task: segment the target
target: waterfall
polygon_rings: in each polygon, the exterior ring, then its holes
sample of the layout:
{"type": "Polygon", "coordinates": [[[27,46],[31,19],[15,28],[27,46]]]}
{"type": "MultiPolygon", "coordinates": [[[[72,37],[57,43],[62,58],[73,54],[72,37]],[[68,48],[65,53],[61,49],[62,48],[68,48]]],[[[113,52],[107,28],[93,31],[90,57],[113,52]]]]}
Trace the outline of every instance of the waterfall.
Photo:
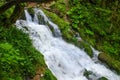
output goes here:
{"type": "MultiPolygon", "coordinates": [[[[103,64],[97,63],[89,57],[83,49],[80,49],[77,47],[64,41],[61,37],[61,33],[57,25],[50,21],[43,12],[42,10],[36,8],[34,9],[35,13],[34,19],[33,20],[29,13],[25,9],[26,20],[17,20],[16,24],[17,28],[21,29],[24,32],[29,34],[31,40],[32,40],[34,47],[44,55],[44,58],[47,65],[49,69],[50,69],[57,79],[58,80],[97,80],[101,77],[105,77],[109,80],[120,80],[120,76],[115,73],[109,69],[104,66],[103,64]],[[87,71],[91,72],[91,74],[87,77],[83,74],[87,71]],[[40,22],[38,17],[40,17],[41,15],[44,20],[44,23],[40,22]],[[53,34],[50,29],[51,26],[54,30],[53,34]],[[50,26],[46,25],[49,24],[50,26]]],[[[95,52],[98,54],[95,50],[94,52],[95,52]]]]}
{"type": "Polygon", "coordinates": [[[32,23],[32,18],[28,12],[29,11],[25,10],[26,17],[26,21],[31,21],[32,23]]]}

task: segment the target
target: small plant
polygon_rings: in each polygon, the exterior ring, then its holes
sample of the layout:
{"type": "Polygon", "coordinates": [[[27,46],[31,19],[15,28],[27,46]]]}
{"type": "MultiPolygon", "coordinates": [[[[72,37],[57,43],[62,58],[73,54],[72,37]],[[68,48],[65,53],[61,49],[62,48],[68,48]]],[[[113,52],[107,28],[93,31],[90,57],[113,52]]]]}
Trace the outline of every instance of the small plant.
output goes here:
{"type": "Polygon", "coordinates": [[[9,79],[7,78],[12,79],[13,79],[14,76],[18,76],[14,78],[20,80],[23,80],[20,78],[23,78],[19,75],[22,75],[18,73],[21,72],[21,69],[18,67],[22,66],[20,67],[24,66],[24,63],[23,63],[25,59],[22,57],[21,57],[18,49],[14,49],[12,45],[6,42],[7,43],[0,43],[0,69],[1,67],[0,75],[2,76],[0,76],[2,80],[5,80],[6,78],[9,79]],[[5,77],[8,76],[10,77],[5,77]]]}

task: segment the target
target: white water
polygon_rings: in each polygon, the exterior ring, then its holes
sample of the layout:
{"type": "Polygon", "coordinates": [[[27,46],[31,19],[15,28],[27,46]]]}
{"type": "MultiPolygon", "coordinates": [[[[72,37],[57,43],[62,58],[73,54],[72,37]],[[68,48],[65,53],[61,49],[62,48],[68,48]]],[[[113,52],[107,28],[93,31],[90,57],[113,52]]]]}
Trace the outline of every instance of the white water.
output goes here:
{"type": "Polygon", "coordinates": [[[60,36],[61,34],[57,26],[58,25],[56,25],[50,21],[49,20],[41,10],[35,9],[36,16],[33,22],[32,19],[27,11],[28,10],[25,10],[26,18],[27,18],[26,21],[22,20],[18,20],[16,23],[16,24],[18,28],[23,30],[24,32],[29,33],[29,35],[33,42],[33,44],[37,50],[38,48],[38,50],[43,53],[45,60],[46,63],[49,68],[56,77],[58,80],[97,80],[98,78],[103,76],[109,79],[110,80],[120,80],[120,76],[116,75],[115,73],[108,69],[103,65],[98,63],[96,63],[83,51],[85,50],[80,49],[73,45],[65,42],[60,36]],[[48,22],[54,29],[57,37],[54,37],[52,33],[47,25],[42,25],[37,23],[39,22],[37,18],[38,15],[40,15],[44,17],[45,22],[48,22]],[[85,69],[94,73],[90,75],[88,79],[83,75],[85,70],[85,69]]]}

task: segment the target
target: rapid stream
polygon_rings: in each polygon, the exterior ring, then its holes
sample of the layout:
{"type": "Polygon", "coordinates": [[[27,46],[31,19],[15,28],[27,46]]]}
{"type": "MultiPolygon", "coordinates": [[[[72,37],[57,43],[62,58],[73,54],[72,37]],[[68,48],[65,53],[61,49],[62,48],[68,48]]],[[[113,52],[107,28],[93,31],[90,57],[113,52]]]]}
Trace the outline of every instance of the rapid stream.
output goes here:
{"type": "MultiPolygon", "coordinates": [[[[120,80],[120,76],[115,73],[109,69],[107,68],[102,64],[91,59],[83,49],[79,49],[79,48],[69,43],[65,42],[62,38],[61,33],[57,25],[50,21],[43,12],[43,11],[37,8],[34,9],[35,14],[32,16],[28,13],[27,9],[25,10],[26,20],[17,20],[16,24],[17,28],[21,29],[24,32],[29,34],[31,40],[32,40],[34,47],[44,55],[44,58],[46,63],[48,67],[58,80],[97,80],[101,77],[105,77],[109,80],[120,80]],[[91,74],[87,76],[85,76],[85,72],[89,72],[91,74]],[[51,27],[54,30],[52,31],[51,32],[51,27]]],[[[96,51],[93,51],[97,53],[94,54],[98,54],[96,51]]]]}

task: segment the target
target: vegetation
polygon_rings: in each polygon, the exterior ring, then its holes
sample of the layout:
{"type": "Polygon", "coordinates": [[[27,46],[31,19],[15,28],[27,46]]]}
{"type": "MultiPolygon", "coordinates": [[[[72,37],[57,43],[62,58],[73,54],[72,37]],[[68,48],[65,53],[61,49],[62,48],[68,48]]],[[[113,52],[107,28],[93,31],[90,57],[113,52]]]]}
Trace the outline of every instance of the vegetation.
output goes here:
{"type": "Polygon", "coordinates": [[[73,36],[76,34],[75,31],[72,30],[70,26],[70,23],[69,22],[65,22],[64,19],[62,19],[59,17],[54,13],[47,11],[43,9],[46,14],[47,16],[48,14],[48,16],[52,21],[58,25],[61,31],[62,35],[62,36],[66,41],[76,45],[77,46],[84,49],[88,54],[90,57],[93,57],[93,53],[91,48],[89,44],[84,41],[80,41],[80,44],[79,41],[78,42],[77,37],[73,36]]]}
{"type": "Polygon", "coordinates": [[[45,64],[43,57],[32,45],[31,40],[30,40],[28,35],[23,33],[23,32],[19,30],[14,27],[8,28],[8,29],[1,26],[0,27],[0,79],[3,80],[11,80],[9,79],[16,80],[22,80],[26,77],[31,77],[31,78],[35,75],[37,67],[38,68],[44,68],[44,71],[41,73],[47,77],[44,77],[44,80],[48,80],[48,78],[50,78],[49,80],[55,80],[54,76],[51,73],[48,69],[46,65],[45,64]]]}
{"type": "Polygon", "coordinates": [[[83,49],[87,52],[90,57],[93,57],[93,53],[91,48],[90,45],[91,44],[89,44],[85,41],[79,41],[76,36],[75,36],[77,32],[76,31],[72,29],[70,22],[67,20],[66,21],[67,17],[67,12],[66,11],[68,6],[67,5],[64,1],[65,0],[57,0],[59,1],[55,1],[57,2],[55,3],[50,6],[51,10],[49,10],[53,12],[50,12],[44,9],[43,10],[50,19],[59,26],[60,30],[61,30],[62,36],[66,41],[76,45],[77,46],[83,49]],[[60,16],[57,16],[58,15],[60,16]]]}
{"type": "MultiPolygon", "coordinates": [[[[120,21],[120,1],[118,0],[114,1],[110,0],[58,0],[51,5],[49,6],[50,10],[49,11],[45,10],[44,11],[49,17],[50,19],[58,25],[62,33],[63,38],[67,41],[78,46],[79,47],[84,49],[88,54],[91,58],[93,55],[93,53],[90,46],[91,45],[100,51],[104,52],[102,53],[98,56],[100,60],[106,63],[110,68],[116,70],[119,74],[120,72],[120,67],[119,69],[120,63],[120,33],[120,29],[119,25],[120,21]],[[77,37],[76,38],[76,33],[77,33],[84,39],[79,41],[77,37]]],[[[50,71],[45,64],[43,57],[32,45],[31,41],[28,36],[27,34],[22,33],[22,31],[18,30],[12,25],[21,15],[23,11],[26,4],[25,2],[42,2],[53,1],[51,0],[4,0],[0,0],[0,79],[3,80],[22,80],[28,77],[31,78],[36,75],[36,70],[40,68],[43,75],[45,75],[40,79],[43,80],[56,80],[56,78],[52,75],[50,71]],[[9,27],[10,28],[5,28],[5,27],[9,27]]],[[[108,80],[104,77],[102,77],[98,80],[108,80]]],[[[84,74],[87,76],[89,76],[90,72],[84,74]]]]}
{"type": "MultiPolygon", "coordinates": [[[[84,74],[83,75],[89,80],[91,80],[90,75],[96,76],[95,75],[93,72],[85,70],[84,74]]],[[[105,77],[101,77],[96,80],[109,80],[105,77]]]]}
{"type": "Polygon", "coordinates": [[[98,55],[99,60],[103,61],[104,62],[112,69],[116,70],[117,73],[120,73],[120,67],[119,69],[120,63],[118,60],[116,60],[109,55],[104,53],[100,53],[99,57],[98,55]]]}
{"type": "MultiPolygon", "coordinates": [[[[51,72],[47,67],[44,60],[43,55],[39,52],[33,47],[32,42],[29,38],[29,35],[24,33],[20,30],[16,29],[17,28],[13,25],[10,24],[13,24],[18,19],[20,15],[17,14],[21,13],[23,12],[19,9],[24,9],[24,5],[22,4],[18,4],[19,6],[16,5],[16,6],[11,7],[2,13],[0,13],[0,80],[22,80],[33,79],[34,76],[37,75],[37,70],[40,69],[40,76],[41,74],[44,76],[40,77],[44,79],[42,80],[56,80],[56,79],[52,74],[51,72]]],[[[0,0],[0,12],[2,12],[1,9],[2,6],[4,6],[4,4],[9,3],[10,0],[8,0],[7,0],[8,2],[7,2],[4,0],[0,0]]],[[[12,2],[13,1],[15,0],[11,0],[12,2]]]]}
{"type": "Polygon", "coordinates": [[[105,55],[109,55],[113,60],[114,64],[109,60],[108,62],[107,59],[103,60],[101,60],[102,58],[102,56],[100,60],[104,62],[108,64],[113,65],[112,68],[119,72],[119,70],[114,67],[114,65],[118,65],[120,64],[115,62],[114,61],[115,59],[118,62],[120,61],[120,41],[120,34],[119,30],[120,30],[119,26],[120,20],[120,1],[118,0],[114,1],[108,0],[107,1],[103,0],[96,0],[98,1],[90,0],[59,0],[57,1],[49,7],[51,12],[56,13],[61,19],[61,20],[57,17],[45,11],[52,20],[53,21],[57,24],[58,24],[62,32],[63,36],[66,41],[71,42],[81,48],[85,48],[85,52],[86,50],[92,58],[92,53],[91,49],[89,45],[91,45],[98,50],[103,52],[105,54],[104,56],[104,58],[106,58],[109,56],[105,56],[105,55]],[[77,33],[79,33],[80,37],[82,37],[83,41],[82,42],[77,41],[77,39],[74,35],[77,33]],[[67,21],[68,25],[67,26],[65,21],[67,21]],[[66,4],[66,1],[70,1],[68,2],[66,4]],[[60,21],[63,20],[62,22],[60,21]],[[62,29],[61,27],[62,25],[62,29]]]}
{"type": "MultiPolygon", "coordinates": [[[[71,1],[70,4],[72,6],[70,10],[69,10],[67,14],[68,14],[72,23],[71,25],[73,29],[79,33],[80,33],[81,37],[87,42],[88,42],[93,46],[99,50],[110,55],[114,59],[118,61],[118,62],[120,61],[119,56],[120,58],[120,49],[119,51],[120,43],[119,45],[120,37],[119,33],[120,34],[119,30],[120,30],[119,26],[120,18],[119,13],[120,15],[119,2],[118,0],[117,0],[114,2],[110,0],[106,1],[102,0],[95,1],[91,0],[86,1],[80,0],[69,0],[71,1]],[[74,8],[73,6],[74,4],[74,8]]],[[[114,60],[113,59],[114,64],[113,63],[110,65],[113,65],[112,68],[115,65],[119,65],[118,63],[114,62],[114,60]]],[[[119,70],[114,67],[114,69],[118,71],[119,73],[119,70]]],[[[109,60],[106,62],[110,64],[111,60],[109,62],[109,60]]],[[[107,56],[103,56],[106,58],[107,58],[107,56]]]]}
{"type": "MultiPolygon", "coordinates": [[[[111,55],[113,55],[117,58],[119,54],[119,49],[118,49],[120,45],[119,44],[120,35],[119,31],[120,29],[118,28],[119,26],[120,16],[118,16],[119,12],[119,10],[113,9],[108,7],[113,5],[105,6],[107,7],[103,7],[99,4],[101,3],[99,0],[96,2],[94,4],[86,1],[85,2],[81,0],[81,3],[79,0],[77,1],[78,0],[73,0],[71,3],[71,5],[75,5],[76,3],[76,6],[72,7],[68,13],[68,14],[71,18],[72,24],[71,24],[73,29],[78,32],[79,32],[82,38],[101,51],[108,53],[111,55]],[[117,20],[114,20],[115,18],[117,20]],[[113,18],[114,16],[114,19],[113,18]]],[[[115,4],[112,6],[118,8],[118,7],[114,5],[118,5],[117,0],[116,3],[112,2],[110,3],[115,4]]]]}
{"type": "Polygon", "coordinates": [[[3,23],[4,26],[7,27],[8,27],[8,25],[14,24],[16,20],[20,17],[24,10],[24,8],[26,4],[26,2],[32,2],[41,3],[45,2],[43,3],[52,1],[54,0],[0,0],[1,4],[0,2],[0,14],[3,14],[8,10],[13,7],[14,7],[13,10],[14,11],[10,14],[9,12],[10,17],[6,18],[8,17],[4,17],[4,21],[5,20],[3,23]]]}
{"type": "Polygon", "coordinates": [[[109,80],[107,78],[103,77],[102,77],[97,80],[109,80]]]}

